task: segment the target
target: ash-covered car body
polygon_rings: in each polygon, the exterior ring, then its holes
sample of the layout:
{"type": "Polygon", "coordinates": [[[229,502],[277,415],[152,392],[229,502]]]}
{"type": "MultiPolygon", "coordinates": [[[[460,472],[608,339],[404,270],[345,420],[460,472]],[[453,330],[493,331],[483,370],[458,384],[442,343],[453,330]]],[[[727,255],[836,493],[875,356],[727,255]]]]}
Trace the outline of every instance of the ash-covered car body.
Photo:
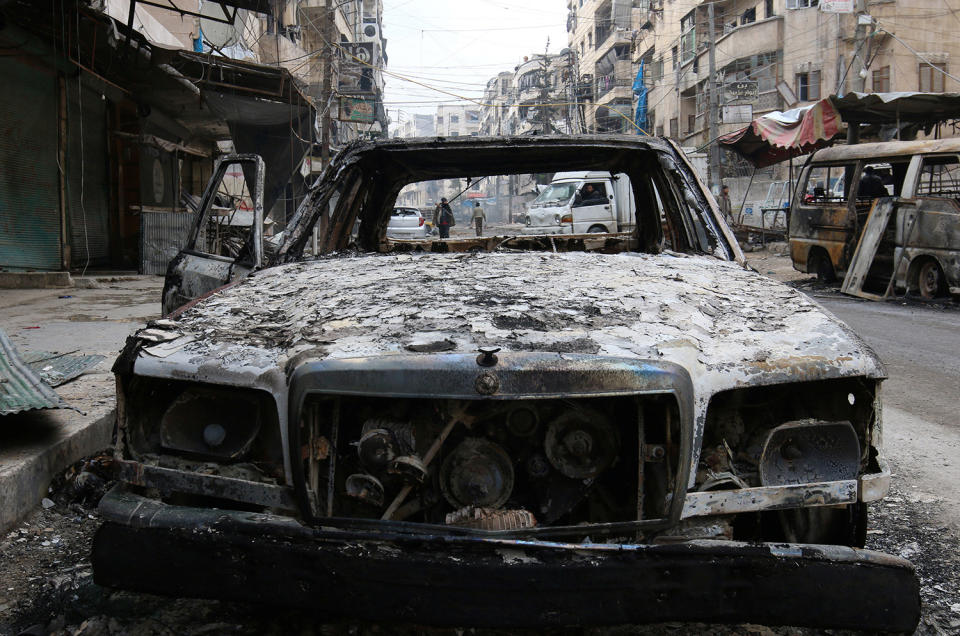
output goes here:
{"type": "MultiPolygon", "coordinates": [[[[317,609],[327,616],[449,625],[605,624],[689,620],[911,630],[919,618],[918,581],[908,561],[863,549],[867,503],[884,497],[891,477],[881,455],[880,361],[849,329],[805,296],[750,271],[708,192],[675,144],[653,138],[549,137],[381,142],[351,146],[337,156],[278,241],[250,276],[202,296],[132,336],[117,362],[119,486],[100,503],[105,520],[93,548],[98,583],[168,594],[275,602],[317,609]],[[383,236],[397,193],[409,182],[458,176],[600,169],[628,174],[636,197],[637,229],[631,234],[391,242],[383,236]],[[315,223],[320,226],[320,258],[301,259],[315,223]]],[[[172,263],[165,293],[166,310],[202,291],[190,249],[172,263]]]]}

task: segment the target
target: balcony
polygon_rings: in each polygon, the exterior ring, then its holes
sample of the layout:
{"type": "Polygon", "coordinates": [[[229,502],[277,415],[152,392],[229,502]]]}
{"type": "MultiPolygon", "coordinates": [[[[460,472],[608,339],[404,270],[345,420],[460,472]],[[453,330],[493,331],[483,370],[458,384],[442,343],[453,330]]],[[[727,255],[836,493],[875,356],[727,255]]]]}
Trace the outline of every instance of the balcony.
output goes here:
{"type": "Polygon", "coordinates": [[[594,101],[599,102],[612,98],[632,97],[632,85],[635,75],[632,63],[629,59],[615,61],[613,71],[606,74],[597,74],[594,81],[594,101]]]}

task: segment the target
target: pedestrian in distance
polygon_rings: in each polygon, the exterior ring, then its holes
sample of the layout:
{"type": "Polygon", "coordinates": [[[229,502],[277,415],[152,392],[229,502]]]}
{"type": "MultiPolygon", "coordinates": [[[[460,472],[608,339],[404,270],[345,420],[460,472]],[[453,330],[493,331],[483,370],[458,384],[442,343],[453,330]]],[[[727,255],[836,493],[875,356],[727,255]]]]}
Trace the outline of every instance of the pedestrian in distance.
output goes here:
{"type": "Polygon", "coordinates": [[[722,215],[725,220],[729,225],[733,225],[732,206],[729,193],[729,188],[727,185],[723,185],[721,189],[720,201],[719,202],[722,215]]]}
{"type": "Polygon", "coordinates": [[[477,237],[481,237],[483,226],[486,220],[484,211],[479,202],[475,202],[475,205],[473,209],[472,219],[475,227],[477,237]]]}
{"type": "Polygon", "coordinates": [[[436,221],[436,225],[439,230],[439,236],[442,240],[450,237],[450,229],[455,223],[454,215],[450,206],[445,197],[442,197],[440,202],[436,207],[434,217],[436,221]]]}

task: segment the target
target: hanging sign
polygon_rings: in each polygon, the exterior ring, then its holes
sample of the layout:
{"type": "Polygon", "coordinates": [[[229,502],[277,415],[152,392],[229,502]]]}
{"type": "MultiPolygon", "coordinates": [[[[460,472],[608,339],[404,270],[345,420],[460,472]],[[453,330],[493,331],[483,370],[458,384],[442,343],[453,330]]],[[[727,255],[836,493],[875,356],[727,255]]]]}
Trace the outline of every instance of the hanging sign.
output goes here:
{"type": "Polygon", "coordinates": [[[854,0],[820,0],[819,7],[822,12],[829,13],[854,13],[854,0]]]}
{"type": "Polygon", "coordinates": [[[344,121],[367,123],[373,123],[375,119],[374,101],[361,98],[342,96],[340,99],[339,120],[344,121]]]}

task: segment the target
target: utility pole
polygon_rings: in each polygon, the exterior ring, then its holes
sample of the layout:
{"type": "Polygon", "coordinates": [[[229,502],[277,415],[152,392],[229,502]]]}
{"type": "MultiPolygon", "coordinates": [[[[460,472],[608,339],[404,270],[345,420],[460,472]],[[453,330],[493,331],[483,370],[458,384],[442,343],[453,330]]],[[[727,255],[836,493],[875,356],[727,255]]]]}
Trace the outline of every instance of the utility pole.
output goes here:
{"type": "Polygon", "coordinates": [[[320,105],[322,109],[321,126],[321,162],[323,170],[328,166],[330,159],[330,144],[331,110],[334,106],[332,98],[332,81],[334,49],[332,44],[335,6],[331,0],[327,0],[325,8],[322,13],[321,36],[324,42],[323,51],[323,76],[320,105]]]}
{"type": "Polygon", "coordinates": [[[541,124],[541,134],[546,135],[550,133],[550,123],[547,105],[549,102],[548,79],[549,63],[548,53],[549,47],[549,37],[544,52],[540,65],[540,87],[539,104],[541,124]]]}
{"type": "MultiPolygon", "coordinates": [[[[862,18],[866,13],[866,0],[856,0],[855,11],[856,20],[855,35],[855,45],[853,53],[852,67],[855,71],[852,82],[853,90],[859,92],[865,92],[865,81],[867,73],[865,60],[867,56],[865,49],[867,32],[866,23],[862,18]]],[[[851,121],[848,124],[848,144],[854,144],[859,142],[859,123],[851,121]]]]}
{"type": "Polygon", "coordinates": [[[713,2],[708,2],[708,42],[709,46],[708,57],[709,76],[706,83],[708,102],[708,107],[709,163],[710,168],[707,182],[713,187],[719,188],[722,181],[720,158],[720,151],[717,139],[719,135],[718,128],[719,116],[716,74],[715,10],[713,2]]]}

